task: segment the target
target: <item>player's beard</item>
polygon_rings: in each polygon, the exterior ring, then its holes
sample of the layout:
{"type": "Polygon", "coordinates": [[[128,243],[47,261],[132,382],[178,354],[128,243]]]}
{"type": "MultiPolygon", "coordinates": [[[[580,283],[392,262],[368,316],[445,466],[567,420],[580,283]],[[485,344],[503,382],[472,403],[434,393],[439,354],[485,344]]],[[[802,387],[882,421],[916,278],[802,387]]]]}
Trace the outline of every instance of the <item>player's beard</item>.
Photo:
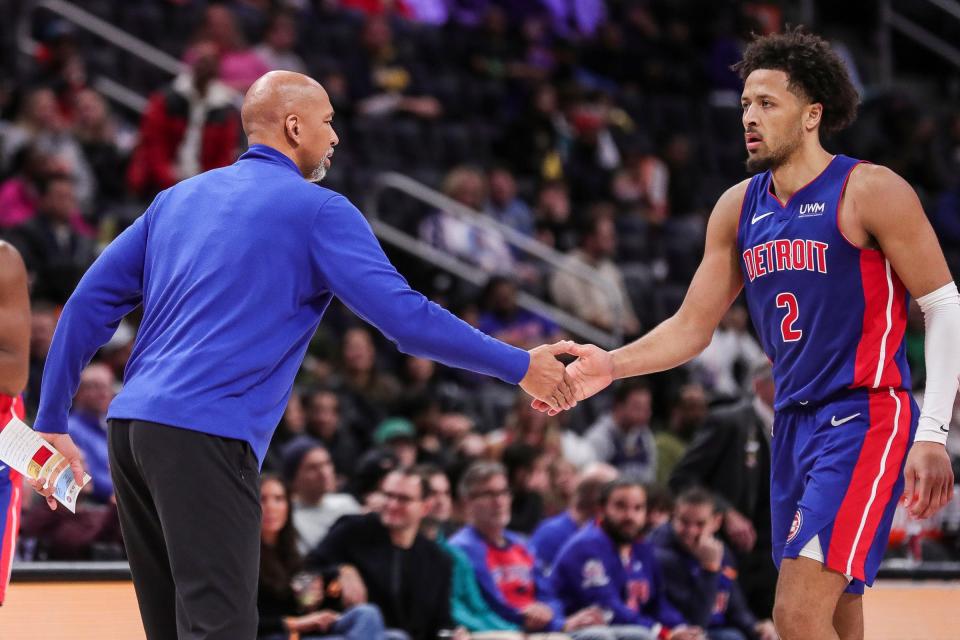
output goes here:
{"type": "Polygon", "coordinates": [[[803,132],[802,127],[798,127],[795,131],[795,135],[789,135],[781,145],[775,149],[771,149],[767,155],[758,155],[760,154],[749,155],[746,161],[746,168],[749,173],[754,174],[776,169],[788,162],[794,153],[800,149],[803,141],[803,132]]]}

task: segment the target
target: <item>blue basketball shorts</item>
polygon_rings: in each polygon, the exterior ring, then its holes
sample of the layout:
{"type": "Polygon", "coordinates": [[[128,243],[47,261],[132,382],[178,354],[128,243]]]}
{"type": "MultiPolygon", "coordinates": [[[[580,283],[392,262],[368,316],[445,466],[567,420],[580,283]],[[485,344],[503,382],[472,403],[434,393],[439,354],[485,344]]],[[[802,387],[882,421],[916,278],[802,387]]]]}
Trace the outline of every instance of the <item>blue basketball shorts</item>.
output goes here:
{"type": "Polygon", "coordinates": [[[863,594],[864,586],[872,585],[884,553],[897,503],[903,492],[905,460],[916,430],[920,411],[910,393],[902,388],[854,389],[815,407],[792,407],[777,412],[774,420],[771,457],[771,506],[774,561],[779,569],[782,558],[809,557],[820,561],[828,568],[846,575],[851,580],[847,593],[863,594]]]}

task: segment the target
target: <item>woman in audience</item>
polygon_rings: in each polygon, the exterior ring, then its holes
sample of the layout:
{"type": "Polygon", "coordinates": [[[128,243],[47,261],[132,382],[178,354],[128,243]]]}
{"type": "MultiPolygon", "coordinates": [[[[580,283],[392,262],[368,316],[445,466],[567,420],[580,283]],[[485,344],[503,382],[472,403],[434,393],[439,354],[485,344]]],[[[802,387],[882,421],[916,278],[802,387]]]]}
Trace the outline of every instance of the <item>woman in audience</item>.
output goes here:
{"type": "Polygon", "coordinates": [[[367,604],[358,605],[343,611],[339,601],[341,588],[335,577],[335,572],[329,577],[301,571],[302,559],[297,549],[295,531],[290,519],[290,504],[288,492],[282,481],[276,475],[264,474],[261,481],[260,498],[262,511],[260,576],[258,597],[259,625],[258,639],[263,640],[311,639],[380,640],[384,639],[384,627],[381,614],[375,606],[367,604]]]}

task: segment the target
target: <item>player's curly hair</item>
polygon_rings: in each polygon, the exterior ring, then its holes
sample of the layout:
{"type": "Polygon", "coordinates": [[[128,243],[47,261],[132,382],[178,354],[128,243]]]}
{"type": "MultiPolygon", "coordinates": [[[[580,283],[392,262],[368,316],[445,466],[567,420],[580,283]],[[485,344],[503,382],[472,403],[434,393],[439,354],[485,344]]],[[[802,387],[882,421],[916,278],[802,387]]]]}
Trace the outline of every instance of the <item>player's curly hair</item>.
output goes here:
{"type": "Polygon", "coordinates": [[[756,38],[747,48],[741,61],[732,67],[744,80],[756,69],[780,70],[787,74],[791,91],[813,103],[823,104],[820,132],[822,136],[827,137],[848,127],[856,118],[859,96],[851,81],[843,61],[823,38],[807,32],[800,26],[779,34],[772,34],[756,38]]]}

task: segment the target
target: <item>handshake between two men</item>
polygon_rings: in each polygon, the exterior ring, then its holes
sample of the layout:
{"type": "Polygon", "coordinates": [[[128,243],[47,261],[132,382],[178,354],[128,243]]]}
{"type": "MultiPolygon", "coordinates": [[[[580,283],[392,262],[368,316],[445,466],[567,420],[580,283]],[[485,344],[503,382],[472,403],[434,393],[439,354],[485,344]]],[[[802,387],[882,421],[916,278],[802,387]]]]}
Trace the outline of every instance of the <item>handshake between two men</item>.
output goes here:
{"type": "Polygon", "coordinates": [[[530,363],[526,374],[518,385],[534,398],[532,406],[539,411],[555,415],[561,411],[573,408],[577,402],[591,397],[611,384],[615,378],[613,357],[610,353],[593,345],[583,345],[570,341],[562,341],[549,345],[542,345],[530,350],[530,363]],[[566,366],[556,358],[562,354],[569,354],[577,358],[566,366]]]}

